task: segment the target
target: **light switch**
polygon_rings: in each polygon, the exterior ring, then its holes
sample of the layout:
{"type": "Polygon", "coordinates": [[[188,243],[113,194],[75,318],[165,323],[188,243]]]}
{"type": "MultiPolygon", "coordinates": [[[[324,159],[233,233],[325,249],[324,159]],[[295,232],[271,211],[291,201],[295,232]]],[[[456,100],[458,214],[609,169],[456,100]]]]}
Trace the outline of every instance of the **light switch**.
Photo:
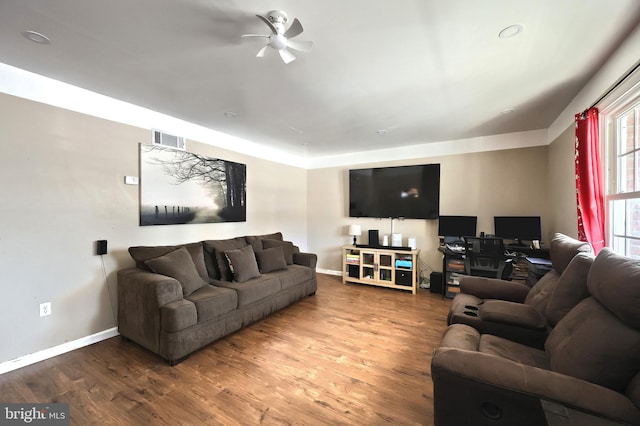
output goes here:
{"type": "Polygon", "coordinates": [[[139,178],[136,176],[125,176],[125,184],[132,185],[138,185],[139,183],[139,178]]]}

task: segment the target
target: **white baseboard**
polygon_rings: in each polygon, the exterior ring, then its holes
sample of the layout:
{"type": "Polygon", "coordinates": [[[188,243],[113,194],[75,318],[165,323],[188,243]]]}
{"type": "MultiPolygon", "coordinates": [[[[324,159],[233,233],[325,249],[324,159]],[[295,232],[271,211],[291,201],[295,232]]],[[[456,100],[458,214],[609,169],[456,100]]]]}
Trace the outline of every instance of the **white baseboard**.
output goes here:
{"type": "Polygon", "coordinates": [[[342,272],[340,271],[331,270],[325,269],[317,269],[317,272],[329,275],[342,276],[342,272]]]}
{"type": "Polygon", "coordinates": [[[0,374],[15,370],[74,350],[81,348],[118,335],[117,326],[109,329],[69,342],[31,354],[25,355],[15,359],[0,363],[0,374]]]}

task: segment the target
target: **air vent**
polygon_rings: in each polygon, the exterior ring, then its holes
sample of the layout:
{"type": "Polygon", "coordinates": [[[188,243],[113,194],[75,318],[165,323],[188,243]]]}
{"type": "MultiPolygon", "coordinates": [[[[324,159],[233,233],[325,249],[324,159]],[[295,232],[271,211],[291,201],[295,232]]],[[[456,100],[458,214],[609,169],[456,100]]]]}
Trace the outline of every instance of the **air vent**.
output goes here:
{"type": "Polygon", "coordinates": [[[159,130],[153,129],[152,141],[154,145],[159,145],[172,148],[181,150],[185,150],[186,148],[185,138],[165,133],[159,130]]]}

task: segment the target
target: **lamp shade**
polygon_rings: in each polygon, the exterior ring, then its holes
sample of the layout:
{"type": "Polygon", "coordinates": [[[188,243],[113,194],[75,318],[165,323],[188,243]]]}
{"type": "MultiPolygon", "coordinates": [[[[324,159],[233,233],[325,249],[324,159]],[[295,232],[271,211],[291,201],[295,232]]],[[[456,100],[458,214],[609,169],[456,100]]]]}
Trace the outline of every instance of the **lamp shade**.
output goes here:
{"type": "Polygon", "coordinates": [[[360,236],[361,234],[361,226],[359,225],[351,225],[349,226],[348,235],[353,236],[360,236]]]}

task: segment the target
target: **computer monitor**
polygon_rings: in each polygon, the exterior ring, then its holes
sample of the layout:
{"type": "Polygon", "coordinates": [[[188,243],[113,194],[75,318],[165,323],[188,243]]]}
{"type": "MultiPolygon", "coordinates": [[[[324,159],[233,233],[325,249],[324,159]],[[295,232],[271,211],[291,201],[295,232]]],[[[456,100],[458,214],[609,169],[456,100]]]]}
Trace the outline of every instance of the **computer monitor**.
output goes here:
{"type": "Polygon", "coordinates": [[[449,238],[453,237],[457,240],[462,239],[459,237],[468,236],[476,236],[477,230],[477,216],[444,216],[439,216],[438,235],[442,237],[449,238]]]}
{"type": "Polygon", "coordinates": [[[541,220],[539,216],[494,216],[494,232],[496,237],[500,237],[509,240],[514,240],[518,244],[522,244],[522,241],[542,240],[541,227],[541,220]]]}

